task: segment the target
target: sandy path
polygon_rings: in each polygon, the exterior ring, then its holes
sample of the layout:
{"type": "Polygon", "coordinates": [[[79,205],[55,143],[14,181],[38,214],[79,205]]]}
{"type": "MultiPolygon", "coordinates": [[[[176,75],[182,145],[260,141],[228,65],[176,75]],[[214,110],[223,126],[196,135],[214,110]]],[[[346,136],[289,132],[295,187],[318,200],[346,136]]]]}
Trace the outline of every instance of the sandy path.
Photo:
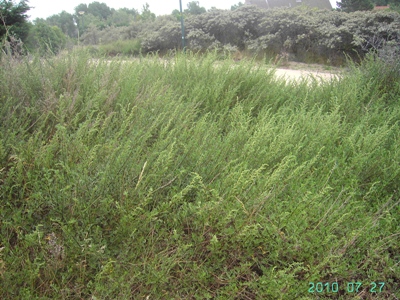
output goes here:
{"type": "MultiPolygon", "coordinates": [[[[287,80],[291,80],[300,81],[304,78],[310,78],[311,76],[316,78],[319,80],[324,81],[328,81],[335,77],[341,76],[336,73],[325,72],[319,71],[303,70],[299,70],[278,68],[276,69],[275,70],[275,75],[279,78],[283,78],[287,80]]],[[[98,64],[99,60],[97,59],[91,59],[90,61],[95,63],[98,64]]],[[[120,60],[121,61],[125,63],[130,61],[128,60],[120,60]]],[[[107,60],[106,63],[110,63],[114,61],[111,60],[107,60]]],[[[164,61],[165,65],[168,61],[164,61]]],[[[235,67],[235,64],[231,65],[235,67]]]]}
{"type": "Polygon", "coordinates": [[[335,77],[339,76],[336,74],[331,73],[327,72],[321,72],[302,70],[282,69],[276,69],[275,74],[276,76],[280,78],[284,78],[288,80],[300,80],[305,77],[306,78],[310,76],[313,76],[321,80],[328,81],[335,77]]]}

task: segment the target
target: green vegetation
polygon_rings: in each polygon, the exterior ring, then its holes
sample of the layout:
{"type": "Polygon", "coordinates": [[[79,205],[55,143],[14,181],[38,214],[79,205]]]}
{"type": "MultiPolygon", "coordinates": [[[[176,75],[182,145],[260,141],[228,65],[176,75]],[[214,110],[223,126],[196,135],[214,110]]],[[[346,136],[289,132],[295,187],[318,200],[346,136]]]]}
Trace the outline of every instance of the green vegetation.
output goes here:
{"type": "Polygon", "coordinates": [[[64,48],[67,40],[65,36],[60,28],[56,26],[50,26],[43,22],[39,22],[33,26],[28,37],[27,42],[28,46],[34,51],[38,51],[41,55],[45,55],[47,53],[57,54],[64,48]]]}
{"type": "Polygon", "coordinates": [[[103,56],[116,56],[120,54],[127,56],[135,56],[140,54],[141,48],[140,42],[137,40],[118,40],[118,41],[107,44],[103,44],[97,47],[95,47],[91,48],[93,54],[103,56]]]}
{"type": "Polygon", "coordinates": [[[231,6],[231,10],[233,11],[244,5],[244,3],[240,2],[239,3],[231,6]]]}
{"type": "Polygon", "coordinates": [[[339,10],[346,12],[365,11],[372,10],[374,7],[372,0],[342,0],[336,3],[339,8],[339,10]]]}
{"type": "Polygon", "coordinates": [[[229,60],[217,61],[217,56],[178,55],[166,61],[153,57],[144,57],[130,62],[99,60],[95,61],[85,52],[73,52],[53,57],[15,60],[8,56],[1,58],[0,74],[0,299],[314,299],[316,295],[308,294],[309,282],[339,282],[340,293],[320,293],[318,299],[349,299],[357,296],[344,291],[348,282],[364,282],[357,294],[362,293],[364,299],[394,299],[400,297],[400,212],[399,208],[400,156],[400,64],[398,60],[387,63],[373,55],[340,78],[322,84],[316,79],[288,82],[276,79],[272,70],[245,60],[234,64],[229,60]],[[370,282],[386,282],[383,291],[375,296],[370,291],[370,282]]]}
{"type": "MultiPolygon", "coordinates": [[[[214,9],[202,14],[188,14],[185,18],[185,33],[187,49],[202,52],[213,50],[237,52],[251,56],[257,53],[261,57],[267,55],[271,58],[281,55],[288,55],[291,60],[308,63],[312,62],[333,65],[343,65],[348,55],[354,60],[362,59],[372,49],[376,51],[382,49],[389,43],[400,44],[400,15],[395,12],[382,11],[376,12],[356,12],[350,13],[322,10],[312,10],[302,7],[294,9],[283,8],[267,10],[245,5],[232,11],[214,9]]],[[[99,45],[112,43],[121,40],[139,40],[141,45],[141,53],[146,53],[159,51],[163,53],[182,48],[181,27],[177,13],[173,16],[159,16],[153,21],[136,21],[127,26],[110,26],[102,29],[98,26],[92,26],[87,29],[81,39],[84,45],[99,45]]]]}
{"type": "Polygon", "coordinates": [[[26,13],[30,8],[26,2],[28,1],[21,1],[18,5],[11,1],[4,0],[0,0],[0,58],[3,53],[10,55],[18,56],[24,53],[23,44],[23,40],[25,40],[28,35],[29,29],[30,31],[31,24],[27,21],[28,17],[26,13]]]}
{"type": "Polygon", "coordinates": [[[17,4],[14,3],[14,1],[4,0],[0,0],[0,37],[3,37],[7,32],[17,38],[22,39],[26,38],[29,28],[28,18],[27,13],[30,8],[27,3],[29,1],[21,1],[17,4]]]}
{"type": "MultiPolygon", "coordinates": [[[[400,17],[397,6],[400,0],[376,0],[372,2],[382,5],[390,3],[390,10],[378,11],[360,11],[373,8],[371,0],[348,0],[340,2],[341,9],[334,10],[311,8],[306,5],[299,5],[294,8],[284,7],[269,9],[261,9],[253,5],[244,5],[240,2],[229,10],[211,9],[207,11],[198,1],[189,1],[184,11],[186,48],[194,52],[204,52],[217,50],[221,52],[230,52],[238,57],[268,56],[268,59],[277,60],[284,58],[296,62],[324,64],[334,66],[343,66],[348,58],[360,62],[371,50],[377,53],[395,48],[399,49],[400,41],[400,17]]],[[[182,48],[181,19],[180,13],[176,8],[171,14],[157,17],[152,13],[148,4],[143,5],[141,11],[127,8],[113,9],[102,3],[96,1],[89,4],[78,4],[73,14],[63,11],[46,19],[37,19],[27,24],[25,14],[29,8],[25,0],[16,5],[11,1],[0,1],[0,19],[8,21],[0,25],[1,44],[9,43],[4,47],[7,52],[22,54],[26,51],[43,55],[56,54],[64,49],[71,50],[75,45],[98,49],[97,53],[129,56],[157,52],[163,54],[172,50],[177,52],[182,48]]]]}

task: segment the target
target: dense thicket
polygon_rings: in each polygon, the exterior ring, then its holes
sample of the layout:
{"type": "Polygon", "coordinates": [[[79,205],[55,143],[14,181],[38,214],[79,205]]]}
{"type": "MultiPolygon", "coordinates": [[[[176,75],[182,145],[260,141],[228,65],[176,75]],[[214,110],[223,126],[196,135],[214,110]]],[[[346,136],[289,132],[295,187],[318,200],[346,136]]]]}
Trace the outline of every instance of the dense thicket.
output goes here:
{"type": "MultiPolygon", "coordinates": [[[[335,11],[313,10],[304,8],[287,9],[262,10],[252,6],[243,6],[232,11],[215,9],[199,15],[187,16],[185,22],[187,45],[189,49],[196,51],[203,51],[213,49],[245,50],[253,53],[268,54],[272,55],[286,53],[298,60],[310,60],[324,62],[341,63],[346,55],[354,58],[363,57],[368,51],[388,48],[395,49],[399,47],[400,39],[400,15],[395,12],[382,11],[376,12],[361,12],[347,13],[335,11]]],[[[90,45],[101,44],[101,39],[108,43],[122,39],[136,39],[140,41],[142,46],[141,50],[145,53],[151,51],[163,51],[181,47],[180,23],[173,16],[163,16],[150,23],[136,22],[126,27],[109,27],[101,31],[97,28],[88,29],[83,43],[90,45]],[[95,33],[98,39],[90,38],[95,33]]]]}
{"type": "MultiPolygon", "coordinates": [[[[380,53],[384,52],[395,56],[400,46],[400,15],[394,11],[359,11],[348,13],[341,11],[316,10],[304,6],[295,8],[281,8],[269,10],[260,9],[255,6],[244,5],[240,2],[229,10],[211,9],[207,11],[196,1],[190,1],[184,11],[186,47],[194,51],[205,51],[214,49],[232,51],[244,51],[250,54],[287,57],[293,60],[341,64],[347,55],[355,59],[363,58],[370,50],[380,53]]],[[[46,48],[55,54],[66,45],[81,44],[91,46],[94,53],[114,55],[121,54],[135,54],[180,49],[182,42],[179,10],[175,10],[169,15],[156,17],[147,4],[143,6],[141,11],[125,8],[115,10],[102,3],[95,2],[88,4],[80,4],[75,9],[75,14],[70,14],[64,11],[45,19],[36,19],[30,29],[27,46],[32,50],[38,47],[42,54],[46,48]],[[62,34],[55,27],[61,28],[62,34]]],[[[396,2],[392,1],[391,5],[395,8],[396,2]]]]}

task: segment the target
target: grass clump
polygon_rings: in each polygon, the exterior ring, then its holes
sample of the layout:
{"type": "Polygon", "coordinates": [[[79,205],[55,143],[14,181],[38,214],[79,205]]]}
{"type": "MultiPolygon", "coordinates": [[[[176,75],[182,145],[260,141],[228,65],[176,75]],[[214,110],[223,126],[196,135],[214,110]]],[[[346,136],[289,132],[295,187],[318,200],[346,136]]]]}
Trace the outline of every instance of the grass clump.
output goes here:
{"type": "Polygon", "coordinates": [[[398,84],[389,85],[379,78],[388,76],[398,83],[399,73],[386,74],[379,61],[371,59],[340,78],[324,83],[317,80],[287,82],[275,78],[273,73],[243,59],[233,67],[229,61],[217,62],[216,56],[179,55],[168,61],[148,56],[131,62],[94,60],[84,51],[51,58],[17,62],[9,58],[1,61],[0,84],[0,226],[0,298],[201,299],[305,299],[316,296],[308,293],[310,282],[339,282],[339,293],[318,293],[319,298],[348,298],[347,282],[364,282],[360,291],[365,299],[372,299],[369,282],[386,282],[380,296],[384,298],[399,297],[399,184],[400,180],[399,121],[400,117],[398,84]]]}
{"type": "Polygon", "coordinates": [[[97,47],[96,51],[97,55],[106,56],[115,56],[119,55],[128,56],[136,56],[140,54],[141,52],[141,45],[139,40],[119,40],[114,42],[106,44],[102,44],[97,47]]]}

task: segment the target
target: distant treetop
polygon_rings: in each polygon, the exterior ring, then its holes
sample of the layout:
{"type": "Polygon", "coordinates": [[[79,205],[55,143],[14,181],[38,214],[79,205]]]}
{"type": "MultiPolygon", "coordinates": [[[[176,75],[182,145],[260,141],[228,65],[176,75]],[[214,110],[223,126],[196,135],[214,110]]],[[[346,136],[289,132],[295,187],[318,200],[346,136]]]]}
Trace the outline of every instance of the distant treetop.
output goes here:
{"type": "Polygon", "coordinates": [[[306,5],[310,7],[315,7],[321,9],[328,9],[328,10],[332,9],[332,7],[329,0],[245,0],[245,4],[250,5],[255,5],[261,8],[270,9],[270,8],[283,7],[293,7],[301,5],[306,5]]]}

